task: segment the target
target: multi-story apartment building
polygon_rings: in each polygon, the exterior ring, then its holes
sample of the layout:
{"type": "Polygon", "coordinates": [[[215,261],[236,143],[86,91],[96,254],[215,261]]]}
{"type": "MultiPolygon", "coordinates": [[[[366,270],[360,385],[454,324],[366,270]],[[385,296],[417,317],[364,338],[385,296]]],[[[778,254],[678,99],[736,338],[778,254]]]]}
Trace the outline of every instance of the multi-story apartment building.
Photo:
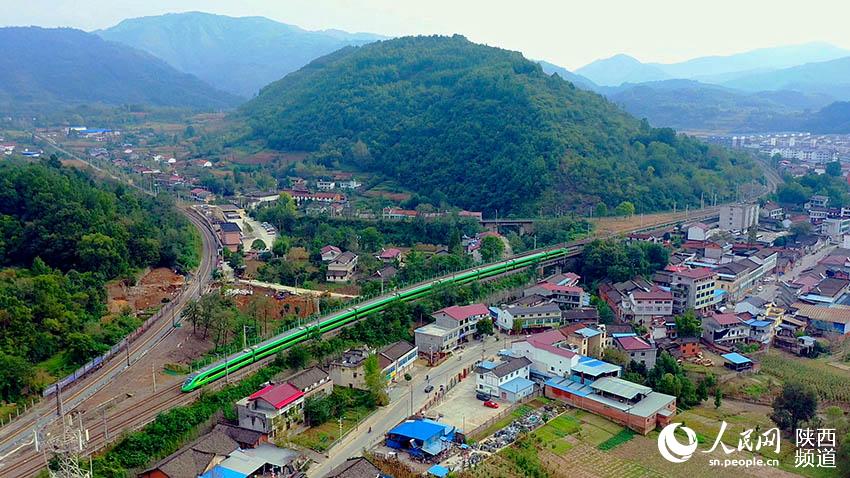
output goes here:
{"type": "Polygon", "coordinates": [[[759,213],[759,204],[754,204],[738,203],[740,204],[723,205],[720,209],[720,215],[719,226],[721,230],[742,232],[747,231],[750,227],[758,225],[759,213]]]}
{"type": "Polygon", "coordinates": [[[693,309],[698,312],[712,309],[721,300],[721,295],[716,292],[717,273],[711,269],[707,268],[679,270],[670,274],[670,286],[673,297],[673,314],[680,314],[689,309],[693,309]]]}

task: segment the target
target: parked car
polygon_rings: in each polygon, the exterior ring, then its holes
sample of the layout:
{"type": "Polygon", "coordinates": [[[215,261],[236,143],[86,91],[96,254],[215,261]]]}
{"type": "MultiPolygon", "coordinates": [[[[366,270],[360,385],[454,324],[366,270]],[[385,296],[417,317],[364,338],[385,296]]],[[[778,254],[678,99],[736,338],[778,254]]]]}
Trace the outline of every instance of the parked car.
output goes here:
{"type": "Polygon", "coordinates": [[[434,387],[433,385],[429,384],[424,388],[424,392],[427,393],[429,393],[433,391],[434,387]]]}
{"type": "Polygon", "coordinates": [[[480,391],[476,393],[476,398],[479,400],[483,401],[487,401],[491,399],[491,395],[489,393],[481,392],[480,391]]]}
{"type": "Polygon", "coordinates": [[[495,409],[499,408],[499,404],[491,400],[487,400],[482,404],[486,407],[495,409]]]}

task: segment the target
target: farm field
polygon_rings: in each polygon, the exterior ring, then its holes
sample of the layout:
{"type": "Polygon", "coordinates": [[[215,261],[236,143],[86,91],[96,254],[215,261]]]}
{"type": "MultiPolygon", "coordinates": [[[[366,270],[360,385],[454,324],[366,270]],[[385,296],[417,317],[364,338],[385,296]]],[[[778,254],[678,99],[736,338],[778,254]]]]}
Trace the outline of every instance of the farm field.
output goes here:
{"type": "Polygon", "coordinates": [[[759,358],[761,365],[761,374],[767,374],[777,378],[782,381],[797,381],[811,386],[816,390],[822,402],[850,402],[850,371],[835,366],[828,363],[835,357],[829,357],[818,359],[811,359],[801,358],[775,350],[770,350],[759,358]]]}
{"type": "Polygon", "coordinates": [[[604,418],[579,410],[569,410],[476,467],[459,474],[464,478],[517,478],[527,476],[559,478],[637,478],[642,477],[699,478],[729,478],[806,476],[813,478],[839,478],[836,470],[794,468],[794,445],[786,439],[782,441],[780,454],[763,453],[762,458],[774,458],[780,461],[779,468],[712,467],[708,465],[710,459],[747,458],[753,454],[745,452],[733,452],[738,456],[724,454],[720,447],[711,453],[700,453],[711,449],[722,420],[728,422],[723,442],[735,448],[739,434],[747,429],[767,430],[773,426],[768,417],[769,407],[728,400],[717,410],[711,405],[683,412],[676,419],[698,433],[699,452],[683,464],[670,464],[657,451],[657,431],[645,436],[635,434],[604,418]]]}

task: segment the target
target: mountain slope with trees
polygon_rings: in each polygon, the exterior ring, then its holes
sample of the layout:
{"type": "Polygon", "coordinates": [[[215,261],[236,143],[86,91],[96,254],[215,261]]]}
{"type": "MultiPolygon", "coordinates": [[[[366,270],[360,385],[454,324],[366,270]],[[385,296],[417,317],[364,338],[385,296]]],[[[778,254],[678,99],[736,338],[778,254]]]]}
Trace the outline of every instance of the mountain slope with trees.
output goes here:
{"type": "Polygon", "coordinates": [[[258,97],[240,108],[252,130],[247,140],[261,140],[274,149],[313,151],[314,160],[328,164],[343,163],[362,169],[383,173],[438,205],[450,204],[492,212],[527,214],[570,211],[603,202],[612,207],[631,200],[641,212],[699,203],[700,195],[718,193],[720,201],[734,195],[735,185],[762,176],[752,160],[678,135],[671,129],[655,129],[627,114],[597,94],[581,90],[558,77],[545,74],[540,66],[517,53],[472,43],[460,36],[396,38],[359,47],[350,47],[321,58],[263,89],[258,97]]]}
{"type": "Polygon", "coordinates": [[[95,35],[69,28],[47,29],[35,27],[0,27],[0,55],[3,59],[3,66],[0,70],[0,113],[36,113],[87,104],[120,105],[130,104],[207,109],[217,109],[235,106],[239,102],[236,97],[213,88],[191,75],[179,72],[164,62],[148,54],[130,47],[106,41],[95,35]]]}
{"type": "Polygon", "coordinates": [[[168,197],[151,198],[129,190],[125,185],[96,183],[85,172],[62,167],[58,160],[52,159],[40,164],[24,164],[5,162],[0,166],[0,325],[0,386],[0,400],[14,400],[26,391],[35,392],[44,384],[44,377],[36,378],[35,367],[59,377],[105,350],[139,325],[138,319],[127,314],[100,320],[106,313],[106,281],[119,277],[129,277],[132,271],[151,266],[163,266],[184,269],[195,267],[198,263],[199,237],[168,197]]]}
{"type": "Polygon", "coordinates": [[[307,64],[314,59],[349,45],[362,45],[384,37],[366,33],[350,33],[337,30],[309,31],[261,17],[231,17],[198,12],[188,12],[138,18],[125,20],[113,27],[95,32],[105,39],[125,44],[157,56],[179,70],[193,74],[215,87],[243,97],[252,97],[264,86],[307,64]]]}

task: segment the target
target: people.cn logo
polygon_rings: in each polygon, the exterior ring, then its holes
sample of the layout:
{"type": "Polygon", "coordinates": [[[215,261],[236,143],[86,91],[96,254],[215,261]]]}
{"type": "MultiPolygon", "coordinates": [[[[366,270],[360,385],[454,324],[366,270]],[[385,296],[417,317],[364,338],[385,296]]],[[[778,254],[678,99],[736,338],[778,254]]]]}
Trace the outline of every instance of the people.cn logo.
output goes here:
{"type": "Polygon", "coordinates": [[[663,458],[672,463],[683,463],[690,459],[696,450],[698,445],[696,434],[692,429],[684,426],[680,423],[671,423],[663,428],[658,437],[658,449],[663,458]],[[675,436],[675,430],[680,427],[687,437],[688,444],[681,444],[675,436]]]}

